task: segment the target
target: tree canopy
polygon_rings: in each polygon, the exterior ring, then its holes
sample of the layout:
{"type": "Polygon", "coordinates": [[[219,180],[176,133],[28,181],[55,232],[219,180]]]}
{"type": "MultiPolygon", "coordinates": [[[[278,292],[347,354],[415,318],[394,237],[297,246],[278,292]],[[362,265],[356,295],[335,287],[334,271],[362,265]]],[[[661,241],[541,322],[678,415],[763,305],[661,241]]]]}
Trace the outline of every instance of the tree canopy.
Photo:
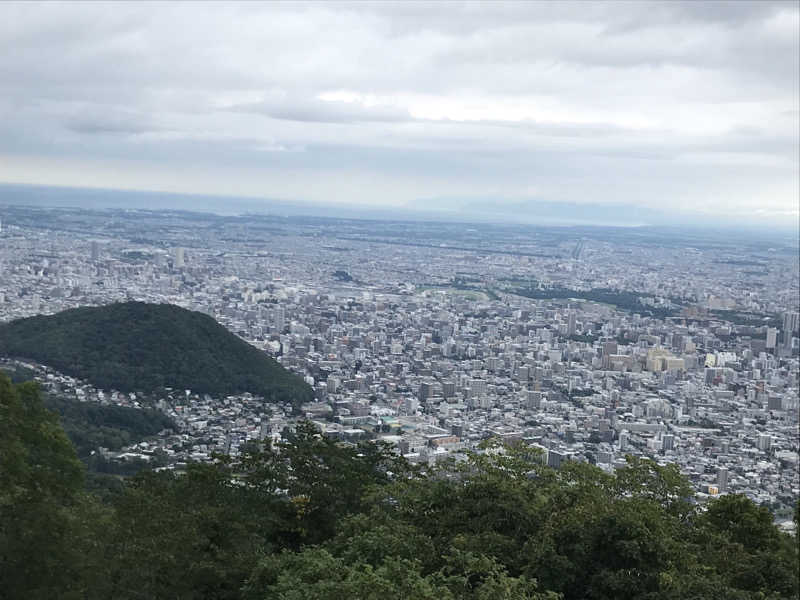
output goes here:
{"type": "Polygon", "coordinates": [[[47,316],[42,315],[13,321],[0,326],[0,354],[32,359],[72,376],[87,380],[99,388],[131,392],[140,391],[149,392],[165,386],[219,396],[248,392],[265,397],[269,401],[291,402],[297,405],[313,400],[313,392],[301,377],[290,373],[272,358],[230,332],[208,315],[167,304],[149,304],[141,302],[126,302],[97,307],[82,307],[47,316]]]}
{"type": "Polygon", "coordinates": [[[218,456],[213,463],[190,464],[184,473],[144,471],[126,480],[121,491],[102,502],[82,490],[82,467],[55,417],[44,408],[34,384],[14,385],[0,373],[0,587],[7,598],[149,598],[258,600],[353,599],[577,600],[582,599],[796,599],[798,592],[798,541],[776,529],[768,511],[740,495],[726,495],[703,506],[694,503],[688,482],[674,467],[634,458],[612,475],[586,463],[567,463],[557,470],[542,465],[539,455],[531,449],[490,444],[464,462],[416,469],[384,445],[372,442],[349,446],[323,437],[311,423],[302,423],[280,443],[251,444],[238,457],[218,456]]]}

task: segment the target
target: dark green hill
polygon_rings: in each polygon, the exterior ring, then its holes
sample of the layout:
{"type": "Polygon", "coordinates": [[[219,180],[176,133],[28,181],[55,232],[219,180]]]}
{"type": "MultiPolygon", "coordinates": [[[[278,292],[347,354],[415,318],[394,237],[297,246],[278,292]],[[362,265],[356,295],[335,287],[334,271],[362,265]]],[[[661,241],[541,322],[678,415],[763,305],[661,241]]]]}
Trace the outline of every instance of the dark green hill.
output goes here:
{"type": "Polygon", "coordinates": [[[247,392],[263,396],[269,401],[290,401],[297,405],[312,399],[313,391],[300,377],[290,373],[269,356],[237,337],[209,316],[172,305],[128,302],[103,306],[72,309],[53,315],[20,319],[0,326],[0,354],[31,359],[52,367],[66,374],[88,380],[96,387],[126,392],[137,391],[150,392],[162,386],[215,395],[226,395],[247,392]]]}

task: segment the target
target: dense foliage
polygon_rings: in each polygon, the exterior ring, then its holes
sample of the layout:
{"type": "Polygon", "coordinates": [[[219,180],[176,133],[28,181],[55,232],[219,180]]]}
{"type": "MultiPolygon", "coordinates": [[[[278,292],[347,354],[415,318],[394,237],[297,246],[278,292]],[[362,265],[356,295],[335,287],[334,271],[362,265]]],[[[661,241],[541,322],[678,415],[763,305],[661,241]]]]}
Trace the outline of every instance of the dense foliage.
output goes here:
{"type": "Polygon", "coordinates": [[[286,371],[279,363],[233,334],[209,316],[172,305],[129,302],[68,310],[51,316],[39,316],[16,320],[0,326],[0,354],[36,360],[69,375],[88,380],[97,387],[127,392],[140,391],[148,392],[164,386],[219,396],[247,392],[263,396],[269,401],[291,401],[297,404],[313,399],[313,391],[301,378],[286,371]]]}
{"type": "Polygon", "coordinates": [[[573,298],[614,305],[618,308],[663,319],[675,315],[677,311],[664,307],[656,307],[645,304],[641,301],[639,294],[621,290],[614,290],[606,288],[596,288],[589,290],[577,290],[559,287],[545,288],[530,286],[529,287],[516,289],[513,293],[522,296],[535,299],[566,299],[573,298]]]}
{"type": "Polygon", "coordinates": [[[782,321],[780,315],[769,314],[751,313],[740,311],[716,309],[711,311],[712,316],[736,325],[755,326],[765,326],[769,327],[782,328],[782,321]]]}
{"type": "Polygon", "coordinates": [[[114,451],[135,443],[154,435],[165,429],[177,429],[171,418],[160,411],[153,409],[143,409],[114,405],[103,405],[91,402],[83,402],[51,395],[43,397],[45,407],[54,412],[59,416],[62,427],[77,451],[78,456],[83,459],[101,447],[114,451]]]}
{"type": "Polygon", "coordinates": [[[662,467],[648,460],[630,459],[628,466],[609,475],[587,464],[569,463],[557,471],[543,466],[535,452],[492,445],[463,464],[448,463],[425,472],[414,469],[379,443],[346,446],[319,436],[311,424],[302,424],[282,444],[251,446],[238,458],[221,457],[213,464],[191,464],[185,473],[142,471],[104,504],[82,491],[80,463],[53,415],[44,409],[32,384],[13,385],[0,374],[0,589],[6,598],[225,599],[261,600],[430,599],[506,600],[583,599],[787,599],[798,597],[797,542],[773,526],[770,513],[742,496],[730,495],[708,503],[706,511],[692,504],[690,487],[674,466],[662,467]]]}

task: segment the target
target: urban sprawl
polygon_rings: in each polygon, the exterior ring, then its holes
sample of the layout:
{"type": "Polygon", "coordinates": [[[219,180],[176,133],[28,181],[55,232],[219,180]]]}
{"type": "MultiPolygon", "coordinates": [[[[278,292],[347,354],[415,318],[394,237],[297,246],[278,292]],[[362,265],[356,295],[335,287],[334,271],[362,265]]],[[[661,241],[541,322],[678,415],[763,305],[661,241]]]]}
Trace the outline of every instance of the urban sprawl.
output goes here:
{"type": "Polygon", "coordinates": [[[699,498],[739,492],[772,508],[778,521],[790,527],[790,512],[800,493],[798,477],[798,249],[787,242],[646,228],[576,228],[393,222],[249,215],[233,216],[161,211],[0,208],[0,213],[0,321],[125,300],[170,303],[208,314],[306,380],[315,389],[315,401],[294,412],[291,405],[267,404],[248,394],[217,399],[188,390],[166,390],[156,396],[101,390],[40,365],[29,364],[46,390],[83,401],[160,408],[180,428],[106,456],[110,460],[155,460],[164,468],[180,468],[190,461],[208,461],[215,452],[236,454],[245,443],[268,438],[276,440],[302,418],[312,420],[325,435],[347,442],[382,438],[412,462],[430,464],[450,458],[459,460],[489,437],[539,448],[542,461],[556,468],[566,461],[586,461],[610,471],[624,464],[628,454],[677,464],[694,485],[699,498]]]}

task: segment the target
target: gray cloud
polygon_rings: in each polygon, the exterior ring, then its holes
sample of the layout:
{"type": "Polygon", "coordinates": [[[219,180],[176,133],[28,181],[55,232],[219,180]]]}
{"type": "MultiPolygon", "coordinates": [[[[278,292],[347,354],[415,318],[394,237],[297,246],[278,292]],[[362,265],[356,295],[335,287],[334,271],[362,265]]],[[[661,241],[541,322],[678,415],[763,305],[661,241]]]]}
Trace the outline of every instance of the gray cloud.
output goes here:
{"type": "Polygon", "coordinates": [[[383,105],[367,106],[358,103],[339,101],[326,101],[315,98],[290,98],[282,97],[263,101],[232,106],[231,110],[246,112],[260,113],[276,119],[305,122],[332,123],[385,122],[399,122],[411,120],[408,111],[396,107],[383,105]]]}
{"type": "Polygon", "coordinates": [[[745,211],[754,207],[778,214],[797,210],[800,49],[800,9],[796,2],[733,2],[342,3],[0,4],[0,180],[153,188],[184,192],[209,191],[291,199],[403,205],[421,198],[489,198],[512,206],[530,197],[542,202],[629,204],[654,209],[745,211]]]}
{"type": "Polygon", "coordinates": [[[82,109],[72,116],[66,118],[64,123],[67,129],[80,134],[142,134],[148,132],[156,131],[160,129],[149,115],[128,111],[110,110],[102,106],[92,108],[82,109]]]}

